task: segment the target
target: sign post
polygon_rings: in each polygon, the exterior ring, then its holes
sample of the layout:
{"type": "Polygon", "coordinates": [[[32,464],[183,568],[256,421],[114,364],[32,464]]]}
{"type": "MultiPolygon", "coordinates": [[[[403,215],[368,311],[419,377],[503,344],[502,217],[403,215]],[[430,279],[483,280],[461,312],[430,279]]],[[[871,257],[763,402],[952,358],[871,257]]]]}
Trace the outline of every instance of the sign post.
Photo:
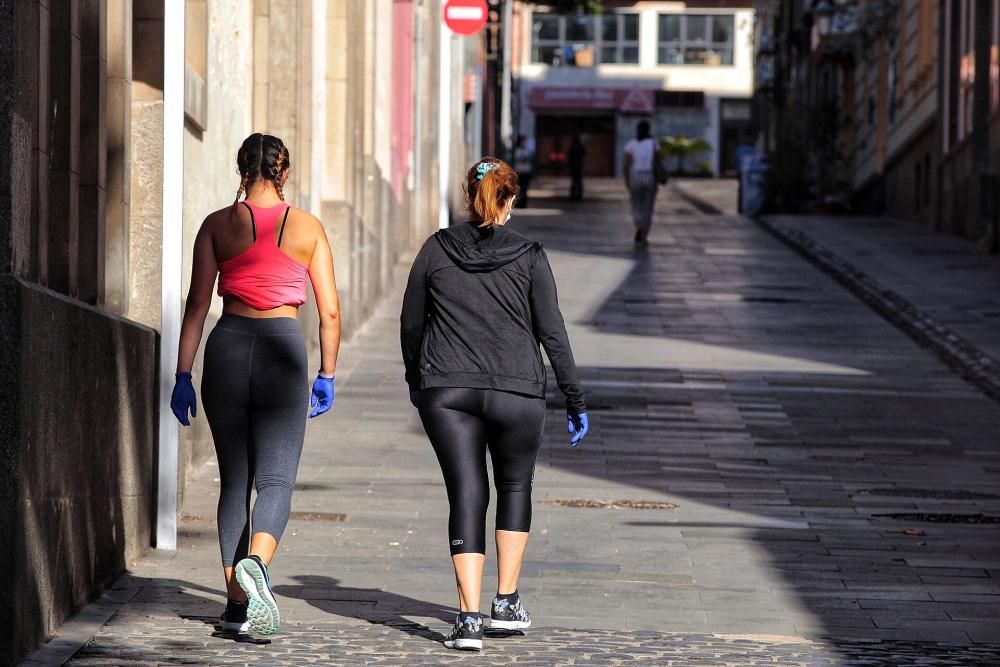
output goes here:
{"type": "Polygon", "coordinates": [[[447,27],[455,33],[461,35],[471,35],[477,33],[486,25],[488,18],[488,8],[485,0],[448,0],[443,9],[443,17],[447,27]]]}

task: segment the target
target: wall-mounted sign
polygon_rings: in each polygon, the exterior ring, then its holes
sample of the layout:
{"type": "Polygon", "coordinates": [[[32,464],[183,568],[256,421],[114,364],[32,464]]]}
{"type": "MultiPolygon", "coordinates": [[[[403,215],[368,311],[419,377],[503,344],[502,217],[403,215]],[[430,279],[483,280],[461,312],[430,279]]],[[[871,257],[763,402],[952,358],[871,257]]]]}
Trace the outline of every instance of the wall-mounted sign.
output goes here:
{"type": "Polygon", "coordinates": [[[650,89],[634,88],[628,89],[568,87],[540,87],[531,88],[528,103],[534,110],[561,109],[578,110],[582,109],[601,110],[613,110],[624,113],[646,114],[654,111],[655,90],[650,89]]]}

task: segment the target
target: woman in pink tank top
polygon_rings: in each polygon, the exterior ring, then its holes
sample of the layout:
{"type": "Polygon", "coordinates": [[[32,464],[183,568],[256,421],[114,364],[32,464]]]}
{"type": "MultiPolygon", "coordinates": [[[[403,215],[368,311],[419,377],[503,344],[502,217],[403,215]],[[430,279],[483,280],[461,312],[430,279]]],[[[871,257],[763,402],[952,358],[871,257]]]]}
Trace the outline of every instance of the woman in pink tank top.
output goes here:
{"type": "Polygon", "coordinates": [[[219,624],[222,631],[273,634],[280,625],[280,612],[270,586],[268,569],[288,519],[292,493],[303,443],[306,420],[327,412],[334,402],[334,380],[341,330],[332,252],[323,225],[314,216],[285,203],[283,189],[290,166],[289,152],[278,137],[256,133],[247,138],[238,151],[237,164],[241,179],[235,203],[209,215],[200,228],[194,246],[192,274],[180,338],[176,381],[170,407],[185,427],[198,411],[191,373],[218,277],[218,294],[223,298],[222,314],[205,344],[201,392],[218,459],[221,485],[218,508],[218,530],[228,602],[219,624]],[[310,389],[306,346],[297,318],[297,309],[307,301],[307,283],[311,283],[319,316],[320,366],[310,389]],[[257,498],[250,512],[251,488],[256,488],[257,498]]]}

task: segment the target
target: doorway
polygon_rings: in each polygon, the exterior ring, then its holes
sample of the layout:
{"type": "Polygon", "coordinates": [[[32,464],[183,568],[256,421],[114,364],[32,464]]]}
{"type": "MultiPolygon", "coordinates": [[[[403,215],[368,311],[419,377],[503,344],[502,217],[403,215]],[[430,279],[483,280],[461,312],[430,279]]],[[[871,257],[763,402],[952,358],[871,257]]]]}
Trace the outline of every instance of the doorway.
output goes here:
{"type": "Polygon", "coordinates": [[[551,114],[536,116],[536,151],[538,172],[542,174],[559,175],[568,175],[568,152],[574,136],[579,135],[585,147],[584,172],[585,176],[609,177],[614,175],[615,141],[615,117],[611,115],[564,115],[551,114]]]}

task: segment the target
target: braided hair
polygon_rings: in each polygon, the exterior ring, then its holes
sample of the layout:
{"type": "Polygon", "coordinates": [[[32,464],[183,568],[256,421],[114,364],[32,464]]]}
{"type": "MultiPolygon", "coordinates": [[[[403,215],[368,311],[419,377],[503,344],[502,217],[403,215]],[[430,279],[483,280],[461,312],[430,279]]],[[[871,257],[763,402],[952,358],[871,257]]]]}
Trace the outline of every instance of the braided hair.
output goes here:
{"type": "Polygon", "coordinates": [[[237,164],[241,179],[234,205],[234,209],[241,199],[246,197],[250,189],[259,182],[266,181],[273,185],[280,199],[284,201],[283,185],[290,167],[289,151],[280,138],[270,135],[255,133],[247,137],[242,144],[237,155],[237,164]]]}

